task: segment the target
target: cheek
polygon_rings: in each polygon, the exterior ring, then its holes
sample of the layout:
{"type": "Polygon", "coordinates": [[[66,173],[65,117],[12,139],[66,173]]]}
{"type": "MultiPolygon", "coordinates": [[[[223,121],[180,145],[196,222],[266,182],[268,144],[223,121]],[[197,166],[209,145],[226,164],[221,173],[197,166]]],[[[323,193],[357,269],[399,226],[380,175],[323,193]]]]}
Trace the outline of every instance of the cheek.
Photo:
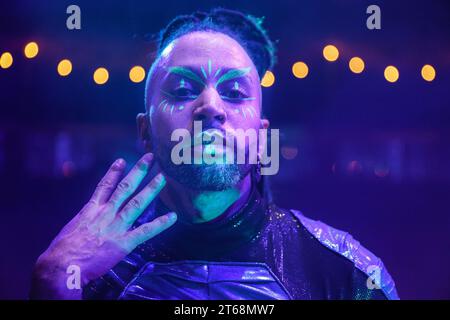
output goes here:
{"type": "Polygon", "coordinates": [[[152,134],[159,143],[166,145],[171,143],[171,138],[172,132],[176,129],[190,129],[191,125],[191,116],[189,113],[189,106],[181,104],[169,104],[166,100],[162,100],[161,102],[153,106],[151,114],[152,134]]]}
{"type": "Polygon", "coordinates": [[[151,106],[151,112],[150,112],[153,117],[157,117],[160,116],[163,118],[171,118],[178,115],[180,113],[184,113],[188,109],[186,104],[180,103],[173,103],[169,101],[166,99],[161,99],[151,106]]]}
{"type": "Polygon", "coordinates": [[[261,111],[260,102],[257,98],[257,100],[242,104],[233,105],[229,106],[228,111],[228,121],[236,128],[259,128],[261,116],[260,109],[261,111]]]}
{"type": "Polygon", "coordinates": [[[238,124],[243,127],[252,127],[254,123],[255,123],[259,122],[260,116],[258,109],[255,106],[251,105],[243,105],[241,106],[233,107],[229,112],[229,120],[230,122],[234,122],[234,124],[238,124]]]}

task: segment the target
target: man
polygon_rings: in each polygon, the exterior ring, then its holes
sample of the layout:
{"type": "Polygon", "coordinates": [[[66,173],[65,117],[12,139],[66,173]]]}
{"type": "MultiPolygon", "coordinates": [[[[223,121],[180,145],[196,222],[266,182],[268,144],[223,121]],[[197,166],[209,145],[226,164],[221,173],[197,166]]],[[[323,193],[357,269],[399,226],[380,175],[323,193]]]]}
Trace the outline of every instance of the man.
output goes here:
{"type": "Polygon", "coordinates": [[[89,201],[78,214],[58,235],[36,263],[31,296],[35,298],[64,299],[384,299],[397,299],[394,283],[380,260],[363,247],[348,234],[307,218],[297,211],[278,208],[266,195],[261,165],[266,142],[259,138],[256,163],[250,161],[251,143],[231,147],[211,142],[225,136],[237,137],[239,131],[257,131],[269,128],[269,120],[262,118],[261,77],[274,63],[273,45],[258,20],[230,10],[217,9],[210,12],[177,17],[166,28],[162,34],[157,58],[148,75],[146,90],[146,113],[138,115],[139,132],[150,153],[144,155],[130,172],[121,180],[126,161],[119,159],[114,163],[100,183],[89,201]],[[179,162],[173,159],[180,141],[173,141],[173,133],[180,129],[192,134],[182,155],[190,154],[223,159],[227,154],[242,150],[247,157],[244,163],[179,162]],[[161,172],[135,195],[137,189],[154,162],[161,172]],[[67,280],[69,268],[80,272],[80,286],[72,285],[67,280]],[[201,124],[200,137],[194,135],[196,124],[201,124]]]}

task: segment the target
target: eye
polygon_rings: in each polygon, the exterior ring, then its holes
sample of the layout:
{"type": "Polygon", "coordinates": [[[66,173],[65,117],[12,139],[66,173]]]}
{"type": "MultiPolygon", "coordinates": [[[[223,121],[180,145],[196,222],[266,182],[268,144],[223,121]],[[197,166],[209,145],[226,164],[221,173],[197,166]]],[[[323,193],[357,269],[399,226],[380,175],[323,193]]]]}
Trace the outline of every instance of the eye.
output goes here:
{"type": "Polygon", "coordinates": [[[174,97],[178,99],[195,99],[196,97],[196,95],[193,90],[188,89],[188,88],[181,87],[172,91],[171,94],[174,97]]]}
{"type": "Polygon", "coordinates": [[[173,94],[178,97],[187,97],[191,95],[192,91],[186,88],[178,88],[173,91],[173,94]]]}
{"type": "Polygon", "coordinates": [[[238,100],[243,99],[247,97],[244,93],[237,89],[232,89],[226,91],[221,94],[222,97],[229,100],[238,100]]]}

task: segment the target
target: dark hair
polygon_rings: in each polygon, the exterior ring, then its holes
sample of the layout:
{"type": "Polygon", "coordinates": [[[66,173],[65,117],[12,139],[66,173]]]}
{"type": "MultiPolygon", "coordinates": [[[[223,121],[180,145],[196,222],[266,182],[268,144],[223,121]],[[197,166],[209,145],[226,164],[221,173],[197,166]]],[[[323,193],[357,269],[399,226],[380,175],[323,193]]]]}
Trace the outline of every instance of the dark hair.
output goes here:
{"type": "Polygon", "coordinates": [[[213,31],[222,33],[227,35],[239,42],[252,60],[256,67],[260,78],[264,77],[265,72],[273,67],[276,61],[274,43],[271,41],[262,25],[264,18],[257,18],[238,11],[220,8],[216,8],[207,13],[198,11],[189,15],[180,15],[173,19],[160,33],[159,45],[157,53],[158,57],[164,49],[175,39],[192,32],[197,31],[213,31]]]}

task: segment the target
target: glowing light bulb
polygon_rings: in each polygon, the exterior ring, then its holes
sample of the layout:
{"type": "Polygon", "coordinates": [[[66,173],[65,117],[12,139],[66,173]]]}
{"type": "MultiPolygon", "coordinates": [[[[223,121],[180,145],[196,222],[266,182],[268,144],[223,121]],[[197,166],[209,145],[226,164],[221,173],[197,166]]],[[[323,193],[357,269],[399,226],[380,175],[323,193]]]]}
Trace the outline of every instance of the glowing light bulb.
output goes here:
{"type": "Polygon", "coordinates": [[[62,76],[66,76],[70,74],[72,70],[72,65],[71,61],[67,59],[63,59],[58,63],[57,70],[59,75],[62,76]]]}
{"type": "Polygon", "coordinates": [[[275,81],[275,77],[273,73],[270,71],[266,71],[265,75],[264,75],[262,80],[261,81],[261,85],[264,87],[269,87],[273,85],[275,81]]]}
{"type": "Polygon", "coordinates": [[[37,43],[35,42],[31,42],[27,44],[24,49],[24,55],[28,58],[30,59],[36,57],[39,51],[39,47],[37,43]]]}
{"type": "Polygon", "coordinates": [[[130,80],[135,83],[139,83],[143,81],[145,78],[146,73],[143,67],[139,66],[135,66],[130,69],[129,76],[130,80]]]}
{"type": "Polygon", "coordinates": [[[339,56],[339,50],[333,45],[328,45],[324,47],[323,51],[323,55],[326,60],[332,62],[337,60],[339,56]]]}
{"type": "Polygon", "coordinates": [[[96,69],[93,75],[93,78],[96,84],[102,85],[104,84],[108,81],[109,77],[109,74],[107,69],[102,67],[96,69]]]}
{"type": "Polygon", "coordinates": [[[399,72],[397,68],[393,66],[389,66],[385,68],[384,72],[384,76],[387,81],[392,83],[396,82],[399,78],[399,72]]]}
{"type": "Polygon", "coordinates": [[[309,69],[306,63],[300,61],[295,63],[294,64],[292,67],[292,72],[296,78],[304,78],[308,75],[309,71],[309,69]]]}
{"type": "Polygon", "coordinates": [[[436,76],[436,72],[433,66],[426,64],[428,65],[424,65],[421,70],[421,74],[423,79],[430,82],[434,80],[436,76]]]}
{"type": "Polygon", "coordinates": [[[4,52],[0,57],[0,64],[1,68],[6,69],[10,67],[11,66],[13,62],[13,58],[10,52],[4,52]]]}
{"type": "Polygon", "coordinates": [[[357,74],[361,73],[364,69],[365,68],[365,64],[363,60],[361,58],[357,57],[353,57],[349,62],[349,67],[352,72],[357,74]]]}

